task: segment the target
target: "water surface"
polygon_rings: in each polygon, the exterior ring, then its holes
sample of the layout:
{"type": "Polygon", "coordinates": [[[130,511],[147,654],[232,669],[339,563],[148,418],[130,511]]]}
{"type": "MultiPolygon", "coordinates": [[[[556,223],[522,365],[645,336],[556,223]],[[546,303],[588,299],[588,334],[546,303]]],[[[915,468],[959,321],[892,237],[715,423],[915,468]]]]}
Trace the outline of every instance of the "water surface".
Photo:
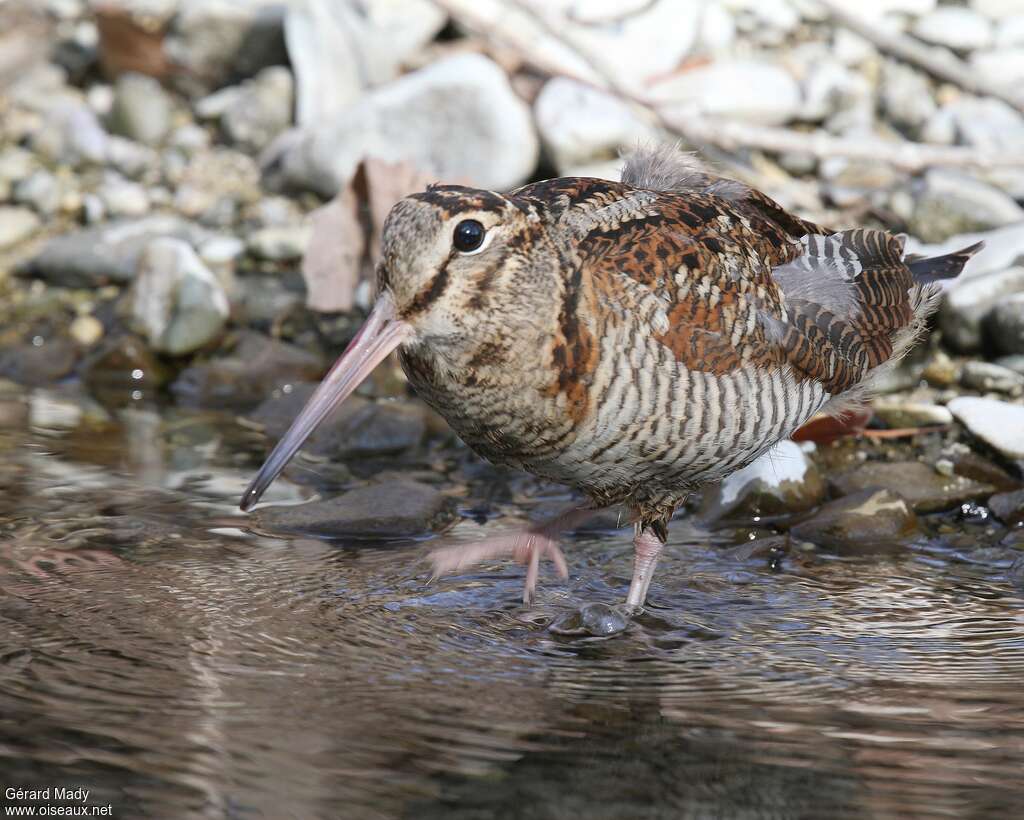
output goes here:
{"type": "MultiPolygon", "coordinates": [[[[480,469],[466,453],[400,466],[439,481],[459,499],[466,519],[435,540],[363,545],[249,530],[234,504],[266,449],[261,438],[228,415],[147,408],[107,412],[76,397],[36,393],[25,423],[8,420],[0,438],[0,765],[5,787],[86,786],[90,804],[113,804],[115,817],[593,818],[766,817],[1011,817],[1024,812],[1024,617],[1008,568],[1013,552],[991,546],[983,526],[954,539],[924,538],[908,552],[841,559],[745,544],[745,530],[704,531],[677,519],[645,613],[615,638],[557,634],[548,627],[585,603],[622,601],[630,574],[629,532],[597,532],[567,539],[572,578],[564,584],[546,570],[535,606],[520,604],[522,568],[499,564],[431,583],[424,557],[433,546],[495,530],[552,501],[559,490],[480,469]]],[[[282,479],[267,499],[294,503],[311,490],[282,479]]]]}

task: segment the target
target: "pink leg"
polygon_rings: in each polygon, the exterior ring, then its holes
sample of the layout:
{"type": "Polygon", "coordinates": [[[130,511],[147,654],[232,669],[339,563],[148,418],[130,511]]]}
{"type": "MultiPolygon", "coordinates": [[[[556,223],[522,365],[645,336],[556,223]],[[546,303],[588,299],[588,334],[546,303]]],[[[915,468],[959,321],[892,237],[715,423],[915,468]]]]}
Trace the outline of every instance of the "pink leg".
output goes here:
{"type": "Polygon", "coordinates": [[[524,603],[529,604],[534,598],[539,572],[540,558],[550,558],[562,579],[568,578],[568,567],[558,544],[558,536],[566,530],[570,530],[587,520],[599,510],[574,506],[553,518],[524,530],[518,531],[473,543],[442,548],[432,551],[429,557],[433,565],[433,578],[498,558],[510,557],[527,566],[523,597],[524,603]]]}
{"type": "Polygon", "coordinates": [[[651,528],[643,528],[638,522],[635,526],[634,545],[634,570],[626,604],[628,609],[639,610],[643,607],[659,556],[664,543],[651,528]]]}

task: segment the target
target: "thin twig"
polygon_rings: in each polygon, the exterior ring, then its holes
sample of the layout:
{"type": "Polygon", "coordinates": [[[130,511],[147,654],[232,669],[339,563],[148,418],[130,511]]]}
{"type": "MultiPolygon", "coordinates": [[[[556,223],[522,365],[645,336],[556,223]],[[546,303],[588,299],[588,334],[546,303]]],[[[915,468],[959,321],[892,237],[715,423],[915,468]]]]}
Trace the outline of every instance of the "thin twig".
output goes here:
{"type": "Polygon", "coordinates": [[[971,93],[1000,99],[1020,111],[1024,111],[1024,97],[1014,93],[1008,88],[994,85],[983,80],[976,71],[948,51],[929,47],[911,38],[879,28],[850,11],[836,0],[817,0],[836,23],[854,32],[874,45],[880,50],[900,60],[916,66],[936,78],[953,84],[971,93]]]}

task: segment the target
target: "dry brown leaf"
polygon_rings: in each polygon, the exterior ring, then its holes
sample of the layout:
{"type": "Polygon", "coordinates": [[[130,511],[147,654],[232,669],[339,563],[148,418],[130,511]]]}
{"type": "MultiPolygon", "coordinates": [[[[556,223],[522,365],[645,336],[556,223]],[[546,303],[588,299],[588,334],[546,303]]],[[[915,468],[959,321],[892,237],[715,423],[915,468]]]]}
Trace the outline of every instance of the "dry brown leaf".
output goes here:
{"type": "Polygon", "coordinates": [[[111,78],[127,72],[135,72],[166,80],[175,70],[175,66],[164,48],[166,25],[157,23],[146,25],[146,21],[139,20],[128,10],[113,3],[105,3],[96,6],[94,10],[99,37],[99,60],[104,73],[111,78]]]}
{"type": "Polygon", "coordinates": [[[310,214],[311,237],[301,264],[307,291],[306,305],[312,310],[322,312],[348,311],[353,307],[355,290],[359,282],[366,245],[365,229],[359,218],[359,199],[354,182],[350,181],[336,197],[310,214]]]}
{"type": "Polygon", "coordinates": [[[401,162],[392,163],[374,158],[366,158],[360,164],[352,178],[335,198],[311,214],[312,236],[301,266],[307,289],[307,307],[322,312],[348,311],[353,307],[355,292],[361,281],[370,274],[379,260],[381,231],[387,215],[396,202],[408,194],[424,190],[432,180],[409,163],[401,162]]]}
{"type": "Polygon", "coordinates": [[[818,443],[828,443],[841,438],[856,436],[862,434],[873,415],[873,411],[869,407],[850,411],[838,417],[829,416],[824,414],[818,414],[794,432],[791,438],[795,441],[812,441],[818,443]]]}

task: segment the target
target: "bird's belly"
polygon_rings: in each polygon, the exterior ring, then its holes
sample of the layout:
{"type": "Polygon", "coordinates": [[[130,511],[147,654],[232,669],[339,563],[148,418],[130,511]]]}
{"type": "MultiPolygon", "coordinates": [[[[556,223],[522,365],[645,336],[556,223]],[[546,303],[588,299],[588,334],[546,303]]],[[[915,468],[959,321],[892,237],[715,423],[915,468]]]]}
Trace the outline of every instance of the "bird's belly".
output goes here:
{"type": "Polygon", "coordinates": [[[817,381],[797,381],[787,371],[746,368],[720,375],[680,368],[651,371],[622,370],[594,388],[599,396],[592,415],[563,453],[542,469],[544,475],[581,486],[597,496],[623,497],[625,488],[632,488],[627,496],[682,497],[689,489],[706,481],[717,480],[746,465],[817,412],[829,397],[817,381]]]}

